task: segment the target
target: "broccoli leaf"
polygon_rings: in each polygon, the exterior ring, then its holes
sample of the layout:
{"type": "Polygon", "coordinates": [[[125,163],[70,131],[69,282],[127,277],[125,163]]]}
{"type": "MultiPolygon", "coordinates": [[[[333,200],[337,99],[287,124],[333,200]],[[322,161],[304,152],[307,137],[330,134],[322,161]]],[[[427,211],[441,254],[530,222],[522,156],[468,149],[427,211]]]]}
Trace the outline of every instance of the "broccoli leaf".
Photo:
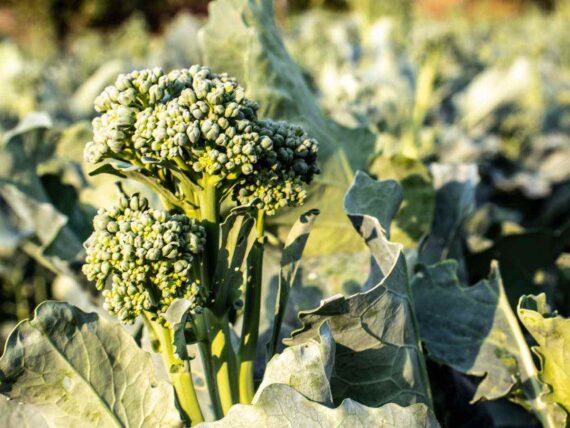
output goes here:
{"type": "Polygon", "coordinates": [[[308,254],[319,254],[340,251],[363,250],[362,246],[346,218],[336,215],[341,209],[343,197],[351,182],[354,169],[364,168],[369,154],[373,149],[375,137],[366,129],[348,129],[325,117],[319,107],[299,68],[291,58],[285,47],[275,21],[272,0],[217,0],[209,4],[209,20],[199,33],[204,63],[218,71],[223,70],[236,77],[246,89],[249,97],[259,102],[262,107],[261,116],[285,120],[303,126],[310,136],[319,140],[319,162],[323,173],[316,178],[305,206],[299,209],[289,210],[270,219],[271,223],[280,227],[284,239],[290,227],[307,208],[319,208],[323,214],[313,233],[314,239],[310,240],[306,250],[308,254]]]}
{"type": "Polygon", "coordinates": [[[187,299],[176,299],[169,307],[164,316],[165,318],[170,324],[173,333],[172,336],[172,343],[174,350],[176,356],[180,359],[186,360],[190,358],[187,349],[187,342],[185,332],[185,328],[188,317],[188,313],[193,304],[187,299]]]}
{"type": "Polygon", "coordinates": [[[401,245],[388,241],[390,223],[397,211],[402,199],[402,188],[394,181],[376,181],[359,171],[345,198],[345,209],[354,226],[359,232],[370,249],[373,265],[368,290],[348,297],[334,296],[321,302],[320,306],[314,310],[301,312],[299,316],[303,326],[293,333],[289,343],[299,344],[316,337],[320,325],[325,321],[329,321],[336,346],[335,365],[331,381],[334,403],[339,404],[347,397],[371,406],[377,407],[389,402],[405,405],[416,403],[430,403],[427,380],[425,376],[424,361],[415,324],[406,264],[401,245]]]}
{"type": "Polygon", "coordinates": [[[335,345],[329,325],[326,321],[319,329],[319,341],[311,340],[306,343],[289,347],[280,354],[273,357],[269,362],[266,368],[263,379],[253,400],[255,404],[264,389],[271,384],[279,383],[291,386],[310,400],[332,406],[332,394],[330,386],[330,379],[334,363],[335,345]]]}
{"type": "Polygon", "coordinates": [[[231,428],[255,426],[264,427],[289,427],[322,428],[334,427],[351,428],[381,427],[418,428],[434,428],[439,426],[434,416],[425,404],[417,404],[407,407],[401,407],[396,404],[387,404],[379,408],[371,408],[349,399],[343,401],[338,408],[332,409],[308,399],[291,387],[284,384],[271,384],[263,390],[254,405],[236,405],[231,408],[227,416],[219,421],[199,424],[199,428],[231,428]]]}
{"type": "Polygon", "coordinates": [[[457,260],[460,268],[460,279],[466,278],[466,271],[461,243],[462,236],[461,232],[466,218],[472,211],[475,201],[475,189],[479,180],[477,168],[474,164],[435,164],[430,167],[436,192],[435,211],[429,234],[421,241],[418,250],[418,261],[426,265],[430,265],[449,258],[457,260]]]}
{"type": "Polygon", "coordinates": [[[547,405],[554,403],[564,408],[566,412],[570,412],[570,361],[568,357],[568,350],[570,346],[570,319],[551,314],[546,304],[546,299],[544,293],[537,296],[522,296],[519,302],[518,309],[519,318],[538,344],[533,350],[540,360],[541,368],[540,379],[550,387],[550,391],[543,397],[547,405]]]}
{"type": "Polygon", "coordinates": [[[330,408],[332,401],[330,379],[334,369],[335,345],[329,325],[326,321],[318,329],[318,338],[285,349],[282,354],[274,356],[268,364],[264,378],[253,400],[252,405],[237,405],[232,407],[226,417],[217,422],[201,424],[198,427],[229,427],[262,426],[343,427],[395,426],[400,427],[419,427],[434,428],[439,426],[433,414],[425,404],[415,404],[408,407],[402,407],[391,403],[378,408],[367,407],[350,399],[343,400],[337,408],[330,408]]]}
{"type": "Polygon", "coordinates": [[[53,154],[54,144],[48,137],[47,131],[51,126],[51,122],[46,114],[34,113],[24,118],[17,127],[5,134],[0,153],[0,162],[3,166],[0,176],[0,195],[9,207],[18,228],[23,231],[26,238],[22,240],[22,246],[25,251],[58,273],[74,274],[69,270],[69,263],[74,261],[82,252],[82,242],[77,233],[70,225],[68,216],[59,211],[55,203],[51,199],[37,172],[39,165],[53,154]]]}
{"type": "Polygon", "coordinates": [[[517,319],[511,308],[504,290],[497,265],[493,263],[490,277],[470,287],[461,284],[457,275],[457,262],[449,260],[427,267],[422,267],[412,281],[412,286],[421,335],[431,358],[465,374],[484,377],[475,392],[472,402],[480,400],[492,400],[506,396],[534,412],[547,426],[551,426],[563,416],[554,406],[546,406],[541,396],[544,392],[544,386],[538,379],[538,374],[517,319]]]}
{"type": "Polygon", "coordinates": [[[133,338],[117,324],[101,319],[95,313],[86,313],[67,303],[48,301],[37,307],[34,319],[24,321],[17,326],[8,339],[5,352],[0,361],[0,391],[12,399],[33,406],[52,426],[108,427],[139,426],[179,427],[182,423],[175,405],[174,391],[170,385],[156,380],[149,355],[137,347],[133,338]]]}
{"type": "Polygon", "coordinates": [[[242,284],[243,276],[246,269],[247,260],[254,245],[257,234],[254,226],[255,222],[251,214],[250,206],[236,207],[227,217],[220,227],[220,244],[213,283],[216,291],[216,296],[215,303],[221,314],[230,306],[231,308],[237,291],[235,287],[242,284]]]}

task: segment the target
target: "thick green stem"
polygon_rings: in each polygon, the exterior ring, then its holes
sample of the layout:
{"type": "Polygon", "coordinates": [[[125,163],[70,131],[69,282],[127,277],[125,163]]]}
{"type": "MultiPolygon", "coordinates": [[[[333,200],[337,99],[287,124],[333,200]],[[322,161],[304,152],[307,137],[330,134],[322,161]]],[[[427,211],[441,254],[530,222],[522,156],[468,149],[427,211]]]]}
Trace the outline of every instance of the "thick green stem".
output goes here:
{"type": "Polygon", "coordinates": [[[206,280],[205,286],[210,287],[212,286],[216,265],[219,242],[219,205],[217,183],[209,177],[205,177],[203,189],[199,193],[199,207],[202,220],[203,220],[207,235],[205,254],[206,256],[204,262],[205,266],[206,280]]]}
{"type": "Polygon", "coordinates": [[[246,283],[244,316],[240,346],[238,354],[239,364],[239,395],[240,403],[245,404],[250,404],[255,393],[254,378],[253,374],[259,331],[263,261],[264,243],[264,215],[263,211],[259,211],[256,225],[258,237],[257,242],[255,242],[250,255],[251,271],[251,275],[246,283]]]}
{"type": "Polygon", "coordinates": [[[150,321],[150,324],[159,342],[160,351],[170,380],[175,390],[178,403],[184,417],[189,420],[192,425],[196,424],[204,420],[198,400],[194,386],[189,362],[180,360],[175,354],[172,342],[172,333],[169,328],[163,326],[156,322],[150,321]]]}
{"type": "Polygon", "coordinates": [[[224,415],[228,412],[232,405],[238,403],[237,376],[237,370],[235,356],[231,343],[231,337],[228,317],[227,313],[220,317],[215,314],[207,308],[204,312],[206,317],[206,323],[210,348],[211,359],[216,378],[219,395],[222,408],[224,415]]]}
{"type": "MultiPolygon", "coordinates": [[[[237,366],[234,351],[232,347],[229,321],[227,313],[218,314],[206,309],[204,312],[207,331],[209,350],[213,370],[215,374],[221,407],[224,414],[228,412],[230,407],[238,401],[237,378],[237,366]]],[[[203,272],[202,279],[205,286],[215,295],[214,284],[215,272],[219,247],[219,212],[220,204],[217,186],[217,180],[206,176],[203,181],[202,189],[199,193],[200,212],[207,235],[205,254],[203,261],[203,272]]]]}

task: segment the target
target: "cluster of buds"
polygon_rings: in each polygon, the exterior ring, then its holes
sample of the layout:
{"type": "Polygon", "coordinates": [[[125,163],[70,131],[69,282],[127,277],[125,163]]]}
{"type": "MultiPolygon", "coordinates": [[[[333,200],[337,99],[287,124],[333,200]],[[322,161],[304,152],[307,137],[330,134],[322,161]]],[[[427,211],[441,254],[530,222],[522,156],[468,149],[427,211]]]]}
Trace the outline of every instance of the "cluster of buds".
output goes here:
{"type": "Polygon", "coordinates": [[[86,252],[86,261],[82,270],[89,280],[95,281],[98,289],[103,289],[110,278],[111,287],[103,291],[106,309],[125,323],[132,323],[137,316],[146,311],[164,321],[162,317],[175,298],[189,299],[195,308],[202,305],[206,297],[200,283],[196,259],[202,251],[205,243],[205,231],[196,221],[185,216],[149,208],[147,199],[135,193],[130,197],[121,192],[120,205],[109,210],[100,209],[94,220],[94,231],[85,244],[86,252]]]}
{"type": "Polygon", "coordinates": [[[318,143],[308,136],[301,127],[281,122],[265,120],[256,122],[256,129],[259,135],[271,141],[271,150],[265,151],[254,167],[252,173],[241,177],[234,189],[234,199],[243,204],[255,201],[254,205],[268,215],[272,215],[280,208],[288,206],[298,206],[303,204],[306,197],[305,184],[310,184],[314,177],[319,171],[317,164],[318,143]]]}
{"type": "MultiPolygon", "coordinates": [[[[212,183],[222,189],[221,198],[231,195],[238,204],[249,205],[271,216],[282,207],[302,205],[306,198],[305,185],[310,183],[319,171],[317,164],[318,144],[299,127],[282,122],[257,119],[258,104],[246,98],[244,90],[235,79],[224,73],[216,74],[206,67],[195,65],[189,68],[166,73],[159,69],[135,71],[118,77],[114,85],[107,87],[95,102],[95,108],[101,114],[93,120],[94,137],[85,148],[86,161],[96,163],[108,158],[121,160],[143,167],[179,198],[190,197],[195,205],[200,200],[195,193],[206,189],[203,183],[212,183]],[[188,186],[186,180],[192,180],[198,186],[188,186]]],[[[148,208],[148,201],[137,194],[129,197],[122,192],[120,205],[114,209],[100,211],[94,221],[94,232],[86,243],[87,257],[83,270],[89,280],[95,281],[98,289],[104,289],[105,307],[125,323],[131,322],[144,311],[164,320],[162,316],[175,298],[187,298],[197,307],[205,305],[208,296],[200,282],[200,266],[194,261],[205,245],[205,228],[186,216],[148,208]]]]}
{"type": "Polygon", "coordinates": [[[235,80],[224,73],[216,74],[206,67],[195,65],[188,69],[176,70],[166,74],[160,69],[136,71],[126,75],[120,75],[114,85],[109,87],[96,99],[95,106],[102,115],[93,120],[94,137],[92,142],[87,144],[85,155],[88,162],[96,163],[106,158],[117,158],[125,160],[135,160],[171,161],[184,166],[198,173],[234,178],[251,173],[259,160],[271,147],[271,142],[256,131],[255,124],[258,105],[245,97],[244,90],[235,80]]]}

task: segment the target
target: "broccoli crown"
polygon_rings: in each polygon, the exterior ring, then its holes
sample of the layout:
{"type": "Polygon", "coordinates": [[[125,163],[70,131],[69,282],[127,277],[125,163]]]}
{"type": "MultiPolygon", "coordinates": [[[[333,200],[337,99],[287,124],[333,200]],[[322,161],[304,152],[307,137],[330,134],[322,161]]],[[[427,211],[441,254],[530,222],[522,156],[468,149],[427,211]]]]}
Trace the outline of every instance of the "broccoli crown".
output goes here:
{"type": "Polygon", "coordinates": [[[169,161],[182,162],[194,171],[224,178],[228,176],[234,178],[251,173],[258,160],[271,146],[266,137],[256,132],[254,124],[258,105],[244,97],[244,90],[235,79],[224,73],[216,74],[206,67],[194,65],[188,69],[176,70],[166,74],[160,69],[142,70],[119,76],[113,86],[109,86],[95,99],[95,108],[101,115],[93,120],[94,140],[87,144],[85,155],[87,162],[96,163],[106,158],[169,161]]]}
{"type": "Polygon", "coordinates": [[[129,197],[122,193],[119,206],[108,210],[100,209],[94,220],[94,231],[85,243],[86,253],[86,261],[82,270],[89,280],[95,281],[98,289],[104,289],[106,280],[110,277],[112,284],[111,288],[103,291],[105,302],[104,307],[111,313],[117,315],[122,322],[131,324],[142,311],[147,311],[164,320],[162,316],[174,299],[183,298],[190,300],[195,307],[203,305],[205,298],[199,278],[194,269],[196,265],[194,259],[202,251],[205,241],[205,231],[196,221],[185,216],[149,208],[147,199],[137,194],[129,197]]]}
{"type": "Polygon", "coordinates": [[[303,204],[306,197],[305,184],[310,184],[315,174],[319,173],[317,162],[318,145],[316,141],[308,136],[301,127],[283,122],[276,122],[268,120],[256,121],[256,131],[271,142],[270,150],[265,151],[255,165],[251,174],[241,177],[234,188],[234,199],[243,204],[249,203],[255,200],[254,205],[268,215],[272,215],[280,208],[287,206],[298,206],[303,204]]]}

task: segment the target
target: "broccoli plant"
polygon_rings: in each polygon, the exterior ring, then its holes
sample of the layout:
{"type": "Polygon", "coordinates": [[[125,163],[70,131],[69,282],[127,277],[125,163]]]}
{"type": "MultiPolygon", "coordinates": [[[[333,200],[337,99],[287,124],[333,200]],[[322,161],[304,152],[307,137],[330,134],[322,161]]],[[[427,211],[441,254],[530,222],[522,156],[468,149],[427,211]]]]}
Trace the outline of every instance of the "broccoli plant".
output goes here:
{"type": "Polygon", "coordinates": [[[198,343],[214,414],[221,418],[235,402],[250,403],[254,395],[253,364],[258,343],[265,223],[265,218],[282,208],[302,205],[306,197],[305,187],[319,171],[317,164],[318,144],[298,126],[256,118],[258,105],[244,96],[244,90],[236,80],[224,73],[216,74],[206,67],[195,65],[189,68],[166,73],[159,69],[135,71],[118,77],[114,85],[107,87],[94,103],[100,115],[93,120],[94,137],[85,148],[86,161],[100,166],[95,173],[108,172],[140,181],[158,194],[164,206],[163,210],[151,208],[147,199],[138,194],[127,195],[119,185],[119,204],[115,207],[100,211],[94,219],[94,232],[86,242],[86,263],[82,270],[103,294],[106,309],[126,325],[141,316],[162,356],[184,416],[194,423],[203,420],[192,379],[190,362],[183,348],[193,343],[198,343]],[[232,345],[232,325],[238,311],[243,319],[237,352],[232,345]],[[184,308],[179,320],[174,320],[168,310],[177,300],[184,308]],[[231,233],[237,233],[245,239],[235,240],[231,233]]]}

